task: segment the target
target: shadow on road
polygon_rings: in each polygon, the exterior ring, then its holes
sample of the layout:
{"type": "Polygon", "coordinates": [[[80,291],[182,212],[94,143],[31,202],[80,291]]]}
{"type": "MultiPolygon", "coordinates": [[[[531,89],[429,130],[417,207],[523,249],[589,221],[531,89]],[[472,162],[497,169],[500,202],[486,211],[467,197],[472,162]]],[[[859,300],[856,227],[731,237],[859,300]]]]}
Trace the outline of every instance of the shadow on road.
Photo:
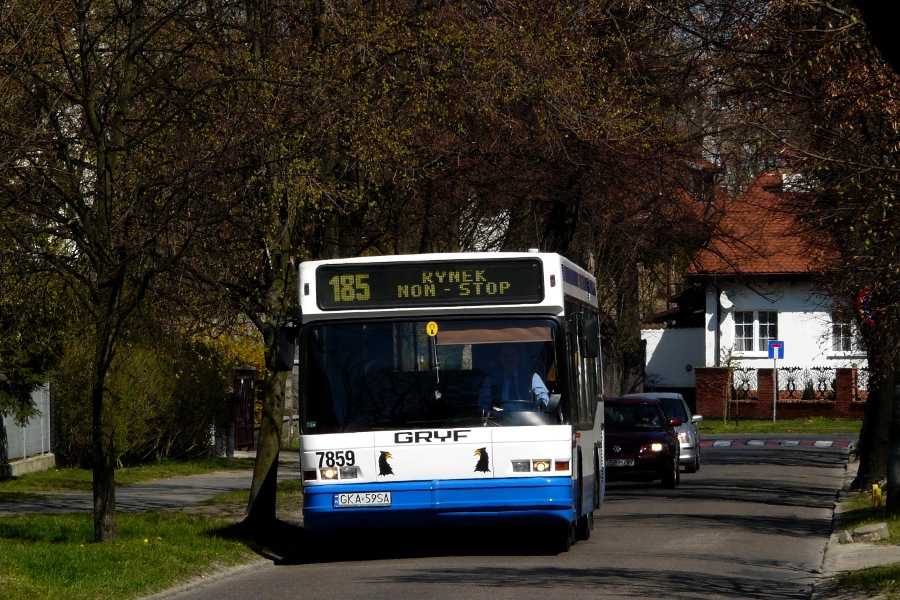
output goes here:
{"type": "Polygon", "coordinates": [[[276,565],[287,565],[450,556],[530,556],[553,555],[558,554],[557,532],[534,527],[527,529],[525,533],[509,528],[400,529],[366,532],[311,532],[296,524],[278,521],[273,527],[264,529],[255,528],[251,533],[244,524],[236,524],[218,531],[214,534],[244,541],[262,557],[272,560],[276,565]]]}

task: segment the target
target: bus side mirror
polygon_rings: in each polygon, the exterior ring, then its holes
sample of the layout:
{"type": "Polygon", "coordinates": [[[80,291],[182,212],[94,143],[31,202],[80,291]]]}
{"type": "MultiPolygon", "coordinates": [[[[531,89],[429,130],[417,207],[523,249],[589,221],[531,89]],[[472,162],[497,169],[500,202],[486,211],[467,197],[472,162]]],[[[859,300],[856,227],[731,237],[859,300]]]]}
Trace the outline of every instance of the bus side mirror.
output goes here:
{"type": "Polygon", "coordinates": [[[293,371],[296,346],[296,341],[298,337],[299,327],[295,326],[280,326],[277,330],[275,365],[275,370],[280,371],[293,371]]]}

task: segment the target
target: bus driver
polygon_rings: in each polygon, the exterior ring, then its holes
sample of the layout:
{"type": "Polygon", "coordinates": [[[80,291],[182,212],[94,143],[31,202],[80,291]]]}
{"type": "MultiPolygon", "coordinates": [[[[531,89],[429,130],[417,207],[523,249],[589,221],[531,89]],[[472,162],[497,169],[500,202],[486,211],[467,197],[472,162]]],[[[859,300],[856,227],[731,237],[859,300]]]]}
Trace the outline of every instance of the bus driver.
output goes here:
{"type": "Polygon", "coordinates": [[[480,391],[479,402],[479,409],[486,409],[511,401],[530,401],[536,404],[534,408],[546,409],[550,400],[548,389],[539,375],[530,369],[520,368],[520,353],[516,344],[503,344],[498,353],[499,368],[494,370],[485,380],[480,391]]]}

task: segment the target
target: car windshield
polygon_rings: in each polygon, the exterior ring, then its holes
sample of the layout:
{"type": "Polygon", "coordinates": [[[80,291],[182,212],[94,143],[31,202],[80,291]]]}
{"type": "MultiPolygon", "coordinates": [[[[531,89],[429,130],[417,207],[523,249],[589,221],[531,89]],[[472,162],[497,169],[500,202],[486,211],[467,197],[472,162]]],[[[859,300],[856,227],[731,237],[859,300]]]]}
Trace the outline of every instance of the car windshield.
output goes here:
{"type": "MultiPolygon", "coordinates": [[[[305,433],[365,431],[421,426],[458,427],[478,425],[538,425],[559,423],[558,417],[543,410],[548,397],[560,387],[556,355],[558,324],[553,319],[495,318],[488,320],[418,320],[326,323],[306,326],[301,334],[300,391],[302,426],[305,433]],[[515,355],[519,374],[511,382],[494,375],[510,361],[510,355],[515,355]],[[516,407],[501,406],[501,395],[506,403],[516,402],[516,407]]],[[[558,404],[562,411],[565,397],[558,404]]]]}
{"type": "Polygon", "coordinates": [[[636,431],[661,428],[662,424],[658,410],[654,406],[645,404],[617,404],[607,401],[604,409],[606,426],[613,431],[636,431]]]}
{"type": "Polygon", "coordinates": [[[677,398],[660,398],[659,402],[666,414],[668,418],[673,418],[681,420],[683,423],[688,421],[682,401],[677,398]]]}

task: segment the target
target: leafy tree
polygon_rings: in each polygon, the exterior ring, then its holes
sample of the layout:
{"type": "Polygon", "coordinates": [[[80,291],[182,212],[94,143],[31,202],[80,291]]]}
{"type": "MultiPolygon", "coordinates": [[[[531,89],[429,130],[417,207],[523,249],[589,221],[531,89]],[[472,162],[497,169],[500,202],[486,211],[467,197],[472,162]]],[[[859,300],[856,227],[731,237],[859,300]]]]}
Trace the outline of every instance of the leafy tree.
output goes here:
{"type": "MultiPolygon", "coordinates": [[[[115,460],[118,465],[131,465],[152,461],[189,459],[209,452],[211,428],[226,396],[224,372],[238,363],[237,358],[224,351],[177,329],[168,329],[157,322],[153,314],[144,314],[142,319],[130,321],[121,341],[122,349],[113,361],[107,380],[108,394],[115,407],[115,460]]],[[[90,468],[93,463],[89,393],[91,352],[84,336],[77,331],[69,333],[65,353],[53,377],[54,397],[59,435],[57,454],[58,461],[72,466],[90,468]]]]}
{"type": "MultiPolygon", "coordinates": [[[[0,249],[0,334],[0,417],[11,415],[15,422],[23,425],[38,414],[32,399],[32,392],[47,380],[49,371],[56,365],[62,344],[62,332],[66,326],[64,290],[46,273],[34,272],[10,259],[14,256],[4,248],[0,249]]],[[[6,430],[0,423],[0,464],[8,462],[6,430]]],[[[0,241],[0,248],[6,243],[0,241]]]]}
{"type": "MultiPolygon", "coordinates": [[[[794,211],[833,245],[833,251],[822,264],[821,284],[845,311],[853,311],[862,290],[870,290],[875,326],[859,318],[858,327],[865,339],[871,375],[869,397],[861,442],[861,466],[854,486],[861,487],[883,477],[900,349],[897,224],[898,214],[895,199],[900,184],[894,158],[898,141],[898,76],[882,58],[894,59],[890,47],[880,55],[854,4],[858,4],[869,21],[881,10],[869,2],[832,1],[723,2],[712,0],[681,4],[688,9],[681,14],[669,10],[669,17],[681,23],[688,39],[695,40],[717,75],[712,97],[729,126],[726,146],[745,160],[731,162],[750,174],[771,167],[792,169],[797,175],[794,211]]],[[[885,38],[882,22],[872,23],[876,41],[885,38]]],[[[888,509],[900,510],[900,494],[895,494],[898,504],[888,509]]]]}
{"type": "Polygon", "coordinates": [[[207,179],[220,154],[205,143],[204,124],[191,107],[198,97],[216,90],[218,73],[208,69],[209,57],[216,55],[207,42],[216,38],[215,4],[142,0],[124,3],[103,0],[66,3],[32,0],[5,3],[0,28],[0,75],[4,83],[0,97],[0,156],[4,156],[0,181],[0,228],[13,245],[19,264],[31,263],[55,274],[84,308],[91,330],[90,384],[92,411],[94,522],[95,540],[103,541],[117,538],[114,474],[116,453],[114,403],[108,393],[108,374],[118,351],[125,322],[143,302],[157,274],[170,269],[190,246],[199,223],[221,218],[221,207],[208,201],[207,179]]]}
{"type": "MultiPolygon", "coordinates": [[[[219,68],[232,75],[226,93],[200,101],[210,137],[227,143],[227,168],[217,174],[217,200],[236,207],[227,220],[205,230],[192,247],[190,271],[206,299],[222,295],[260,332],[268,351],[264,409],[248,521],[274,520],[274,487],[285,375],[274,370],[275,340],[295,301],[292,280],[296,260],[373,253],[539,246],[595,260],[593,228],[606,223],[607,209],[629,199],[633,233],[642,231],[638,222],[659,219],[658,234],[675,213],[670,197],[652,194],[680,170],[671,165],[681,156],[667,137],[663,105],[646,86],[629,83],[647,73],[632,71],[624,37],[608,45],[606,32],[616,28],[605,12],[607,3],[588,3],[583,8],[527,3],[315,2],[298,7],[288,3],[246,1],[231,15],[233,44],[217,56],[219,68]],[[650,163],[658,175],[648,188],[643,171],[650,163]]],[[[660,240],[647,237],[647,247],[660,247],[660,240]]]]}
{"type": "Polygon", "coordinates": [[[12,415],[20,423],[26,422],[35,415],[30,395],[34,389],[47,381],[48,373],[57,362],[62,344],[62,332],[67,322],[65,318],[65,296],[59,285],[46,273],[35,273],[11,261],[12,253],[0,252],[0,281],[4,282],[0,290],[0,371],[6,378],[0,385],[0,415],[12,415]]]}

